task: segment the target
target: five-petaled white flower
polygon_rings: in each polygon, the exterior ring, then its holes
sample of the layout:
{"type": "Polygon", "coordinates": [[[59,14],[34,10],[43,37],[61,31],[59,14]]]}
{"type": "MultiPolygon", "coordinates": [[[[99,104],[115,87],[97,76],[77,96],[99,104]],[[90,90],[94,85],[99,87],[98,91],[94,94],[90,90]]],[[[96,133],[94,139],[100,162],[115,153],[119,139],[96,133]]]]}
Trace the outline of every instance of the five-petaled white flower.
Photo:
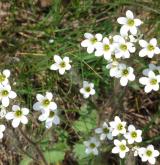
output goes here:
{"type": "Polygon", "coordinates": [[[101,39],[102,41],[102,34],[99,34],[99,33],[95,35],[94,35],[90,33],[86,33],[84,34],[85,40],[82,41],[81,44],[82,47],[87,47],[87,51],[89,54],[93,53],[97,46],[98,44],[99,46],[101,39]]]}
{"type": "Polygon", "coordinates": [[[151,58],[156,54],[160,54],[160,49],[157,45],[157,39],[156,38],[152,38],[149,42],[149,44],[147,41],[143,40],[139,40],[139,43],[140,45],[143,49],[139,52],[139,56],[141,57],[148,56],[150,58],[151,58]]]}
{"type": "Polygon", "coordinates": [[[54,110],[50,110],[46,111],[42,110],[42,114],[40,115],[38,119],[41,121],[45,121],[45,127],[49,129],[50,128],[51,128],[53,124],[56,125],[58,125],[60,122],[60,120],[57,114],[57,110],[56,109],[54,110]]]}
{"type": "Polygon", "coordinates": [[[149,71],[153,71],[156,75],[159,75],[160,73],[160,66],[157,66],[151,63],[150,65],[149,63],[149,68],[143,70],[143,75],[148,76],[149,71]]]}
{"type": "Polygon", "coordinates": [[[119,35],[115,35],[113,38],[115,47],[115,57],[117,58],[121,58],[121,57],[125,58],[129,58],[130,57],[130,53],[134,53],[136,49],[135,48],[133,43],[126,41],[123,37],[119,35]]]}
{"type": "Polygon", "coordinates": [[[6,107],[2,106],[1,104],[0,107],[0,119],[5,117],[6,113],[6,107]]]}
{"type": "Polygon", "coordinates": [[[6,69],[4,70],[3,70],[2,74],[0,71],[0,84],[5,85],[7,85],[9,83],[8,79],[10,76],[10,70],[6,69]]]}
{"type": "Polygon", "coordinates": [[[86,154],[91,154],[98,155],[98,149],[97,149],[100,145],[100,143],[97,138],[93,137],[91,137],[88,141],[84,141],[84,145],[86,146],[86,151],[85,149],[86,154]]]}
{"type": "Polygon", "coordinates": [[[100,134],[100,140],[105,140],[106,138],[110,140],[112,140],[113,139],[112,134],[111,128],[108,126],[106,122],[104,122],[102,126],[102,127],[95,129],[95,133],[100,134]]]}
{"type": "Polygon", "coordinates": [[[115,139],[114,142],[115,147],[112,149],[112,153],[117,154],[119,154],[119,157],[123,159],[128,151],[129,151],[129,149],[126,145],[126,140],[118,141],[120,140],[115,139]]]}
{"type": "Polygon", "coordinates": [[[155,164],[156,160],[156,157],[160,156],[159,155],[159,151],[154,149],[154,146],[153,145],[149,145],[145,148],[143,148],[143,147],[139,149],[139,155],[141,158],[142,162],[146,162],[147,161],[151,164],[155,164]]]}
{"type": "Polygon", "coordinates": [[[64,74],[66,70],[70,70],[71,68],[69,57],[64,57],[63,59],[58,55],[54,55],[54,59],[55,63],[50,66],[50,69],[53,70],[59,70],[59,74],[63,75],[64,74]]]}
{"type": "Polygon", "coordinates": [[[129,80],[130,81],[134,81],[135,80],[135,76],[133,72],[134,72],[133,68],[132,67],[128,67],[124,64],[120,64],[119,67],[120,80],[120,84],[123,86],[126,86],[129,80]]]}
{"type": "Polygon", "coordinates": [[[124,135],[124,136],[128,141],[129,144],[134,144],[132,143],[136,142],[138,143],[142,141],[142,137],[141,134],[142,136],[142,131],[140,130],[136,130],[134,126],[133,125],[129,125],[128,130],[129,131],[125,134],[124,135]]]}
{"type": "Polygon", "coordinates": [[[114,50],[114,44],[108,39],[110,38],[104,37],[102,43],[97,45],[96,47],[95,56],[102,56],[103,55],[106,60],[110,60],[111,58],[111,56],[114,50]]]}
{"type": "Polygon", "coordinates": [[[83,88],[80,89],[80,93],[84,95],[83,96],[84,98],[88,98],[90,95],[94,95],[95,93],[94,84],[92,83],[86,82],[88,81],[83,81],[83,88]]]}
{"type": "Polygon", "coordinates": [[[122,25],[123,25],[120,30],[120,34],[123,36],[127,36],[128,34],[128,32],[129,30],[132,35],[136,35],[137,34],[137,30],[138,28],[142,23],[143,22],[139,19],[135,19],[133,14],[132,11],[128,10],[126,12],[126,17],[119,17],[117,20],[118,23],[122,25]]]}
{"type": "Polygon", "coordinates": [[[52,101],[53,96],[51,92],[46,92],[46,95],[44,96],[40,94],[37,94],[36,97],[38,101],[39,102],[37,102],[33,105],[33,109],[37,111],[48,110],[50,109],[53,110],[57,109],[57,104],[56,103],[52,101]]]}
{"type": "Polygon", "coordinates": [[[1,124],[0,127],[0,139],[4,138],[3,137],[3,132],[4,132],[6,127],[4,126],[6,125],[1,124]]]}
{"type": "Polygon", "coordinates": [[[152,71],[149,71],[148,76],[149,77],[141,77],[139,80],[139,82],[143,85],[145,85],[145,88],[144,89],[146,93],[148,93],[152,91],[152,90],[156,91],[160,90],[159,89],[160,75],[154,75],[156,74],[152,71]]]}
{"type": "Polygon", "coordinates": [[[125,129],[126,123],[127,122],[121,121],[121,119],[117,116],[115,116],[114,121],[109,122],[110,127],[111,125],[112,132],[112,136],[116,136],[120,134],[125,134],[126,132],[126,127],[125,129]]]}
{"type": "Polygon", "coordinates": [[[13,105],[12,108],[12,112],[8,112],[5,117],[7,120],[12,120],[12,125],[15,129],[16,128],[18,127],[20,123],[25,124],[29,123],[28,122],[28,120],[26,116],[28,115],[29,111],[29,109],[27,108],[22,108],[17,105],[13,105]]]}
{"type": "Polygon", "coordinates": [[[13,99],[18,95],[13,91],[11,90],[11,86],[8,84],[4,86],[0,84],[0,101],[1,101],[3,106],[6,107],[10,106],[9,105],[9,99],[13,99]]]}

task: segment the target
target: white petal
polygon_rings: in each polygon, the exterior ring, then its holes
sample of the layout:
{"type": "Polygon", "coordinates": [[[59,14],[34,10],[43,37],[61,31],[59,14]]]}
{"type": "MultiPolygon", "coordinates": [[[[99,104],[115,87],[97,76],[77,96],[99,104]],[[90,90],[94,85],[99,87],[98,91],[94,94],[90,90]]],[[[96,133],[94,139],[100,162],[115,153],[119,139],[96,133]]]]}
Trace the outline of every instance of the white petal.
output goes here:
{"type": "Polygon", "coordinates": [[[128,35],[129,27],[127,25],[123,25],[120,30],[120,34],[123,36],[127,36],[128,35]]]}
{"type": "Polygon", "coordinates": [[[48,121],[50,122],[46,122],[45,125],[47,129],[51,128],[52,126],[52,121],[48,121]]]}
{"type": "Polygon", "coordinates": [[[41,105],[40,102],[36,102],[33,106],[33,109],[36,110],[36,111],[41,109],[41,105]]]}
{"type": "Polygon", "coordinates": [[[95,128],[95,133],[100,134],[103,132],[102,129],[103,128],[97,128],[96,130],[95,128]]]}
{"type": "Polygon", "coordinates": [[[147,52],[146,48],[143,49],[139,52],[139,56],[142,57],[146,56],[148,54],[148,50],[147,52]]]}
{"type": "Polygon", "coordinates": [[[148,43],[144,40],[139,40],[139,42],[140,46],[144,48],[147,47],[148,43]]]}
{"type": "Polygon", "coordinates": [[[96,37],[98,41],[101,41],[103,36],[101,36],[103,35],[99,33],[94,36],[96,37]]]}
{"type": "Polygon", "coordinates": [[[93,95],[95,94],[95,90],[93,89],[91,89],[90,94],[93,95]]]}
{"type": "Polygon", "coordinates": [[[149,71],[148,76],[151,78],[155,78],[155,73],[153,71],[149,71]]]}
{"type": "Polygon", "coordinates": [[[2,98],[1,102],[2,100],[2,104],[4,107],[8,107],[9,105],[9,98],[7,97],[6,97],[2,98]]]}
{"type": "Polygon", "coordinates": [[[66,57],[66,55],[63,59],[63,60],[65,63],[69,63],[70,61],[69,62],[69,57],[66,57]]]}
{"type": "Polygon", "coordinates": [[[135,131],[135,126],[133,125],[129,125],[128,128],[129,131],[132,132],[130,131],[135,131]]]}
{"type": "Polygon", "coordinates": [[[10,91],[9,96],[9,98],[13,99],[16,98],[17,94],[13,91],[10,91]]]}
{"type": "Polygon", "coordinates": [[[130,19],[133,19],[134,17],[133,12],[129,10],[127,10],[126,13],[126,17],[130,19]]]}
{"type": "Polygon", "coordinates": [[[153,90],[156,91],[160,90],[159,89],[159,84],[157,84],[153,86],[153,90]]]}
{"type": "Polygon", "coordinates": [[[103,55],[103,51],[101,50],[96,50],[95,52],[95,56],[97,56],[98,57],[103,55]]]}
{"type": "Polygon", "coordinates": [[[134,26],[130,28],[130,31],[132,35],[136,35],[137,33],[137,28],[134,26]]]}
{"type": "Polygon", "coordinates": [[[39,121],[44,121],[48,118],[48,114],[46,113],[42,113],[38,118],[39,121]]]}
{"type": "Polygon", "coordinates": [[[2,125],[1,123],[0,128],[0,132],[4,132],[5,130],[5,125],[2,125]]]}
{"type": "Polygon", "coordinates": [[[52,100],[53,96],[51,92],[46,92],[46,97],[50,102],[52,100]]]}
{"type": "Polygon", "coordinates": [[[12,122],[12,126],[15,128],[19,126],[20,122],[20,119],[18,118],[14,118],[12,122]]]}
{"type": "Polygon", "coordinates": [[[54,61],[59,64],[61,61],[62,63],[62,60],[60,56],[58,55],[54,55],[54,61]]]}
{"type": "Polygon", "coordinates": [[[120,152],[119,154],[120,158],[124,159],[122,158],[124,158],[126,153],[124,152],[120,152]]]}
{"type": "Polygon", "coordinates": [[[119,17],[117,20],[118,23],[123,25],[124,24],[128,23],[127,22],[127,18],[125,17],[119,17]]]}
{"type": "Polygon", "coordinates": [[[44,96],[40,94],[37,94],[36,97],[37,100],[41,102],[42,102],[43,99],[44,101],[44,96]]]}
{"type": "Polygon", "coordinates": [[[56,63],[55,63],[50,66],[50,70],[58,70],[59,69],[59,65],[56,63]]]}
{"type": "Polygon", "coordinates": [[[151,44],[154,46],[158,45],[157,44],[157,39],[156,38],[152,38],[150,41],[150,45],[151,44]]]}
{"type": "Polygon", "coordinates": [[[13,105],[12,108],[13,111],[20,110],[20,107],[17,105],[13,105]]]}
{"type": "Polygon", "coordinates": [[[136,26],[140,26],[143,22],[139,19],[134,19],[135,24],[136,26]]]}
{"type": "Polygon", "coordinates": [[[1,131],[0,133],[0,139],[4,138],[3,137],[3,133],[1,131]]]}
{"type": "Polygon", "coordinates": [[[149,163],[151,164],[155,164],[156,160],[154,157],[152,157],[148,159],[149,163]]]}
{"type": "Polygon", "coordinates": [[[157,54],[160,54],[160,48],[156,47],[154,51],[156,55],[157,54]]]}
{"type": "Polygon", "coordinates": [[[12,112],[8,112],[5,117],[7,120],[10,120],[14,118],[14,113],[12,112]]]}
{"type": "Polygon", "coordinates": [[[87,47],[91,45],[90,41],[87,39],[85,41],[84,39],[81,43],[82,48],[83,47],[87,47]]]}
{"type": "Polygon", "coordinates": [[[71,65],[70,64],[66,64],[66,65],[65,69],[68,70],[72,69],[71,68],[71,65]]]}
{"type": "Polygon", "coordinates": [[[90,54],[93,53],[94,49],[94,46],[90,45],[92,46],[90,46],[87,48],[87,52],[90,54]]]}
{"type": "Polygon", "coordinates": [[[21,118],[21,122],[24,124],[27,124],[28,122],[28,120],[26,116],[22,116],[21,118]]]}
{"type": "Polygon", "coordinates": [[[94,37],[91,33],[85,33],[84,36],[85,38],[90,39],[94,37]]]}
{"type": "Polygon", "coordinates": [[[56,126],[57,125],[60,123],[60,120],[58,116],[55,116],[53,120],[53,122],[56,126]]]}
{"type": "Polygon", "coordinates": [[[65,69],[64,68],[60,68],[59,70],[59,74],[62,75],[65,73],[65,69]]]}
{"type": "Polygon", "coordinates": [[[50,109],[52,110],[56,110],[57,108],[57,104],[55,102],[51,102],[49,106],[50,109]]]}
{"type": "Polygon", "coordinates": [[[145,90],[146,93],[149,93],[152,89],[153,88],[149,85],[146,85],[144,90],[145,90]]]}
{"type": "Polygon", "coordinates": [[[118,147],[114,147],[112,150],[112,153],[117,154],[115,153],[119,153],[119,151],[118,147]]]}
{"type": "Polygon", "coordinates": [[[122,86],[126,86],[128,82],[128,79],[125,77],[121,77],[120,82],[120,83],[122,86]]]}
{"type": "Polygon", "coordinates": [[[139,80],[139,81],[142,85],[146,85],[147,84],[149,79],[146,77],[141,77],[139,80]]]}
{"type": "Polygon", "coordinates": [[[23,115],[28,115],[29,111],[29,109],[27,108],[22,108],[23,115]]]}
{"type": "Polygon", "coordinates": [[[160,155],[158,150],[154,150],[153,155],[154,153],[154,157],[158,157],[160,155]]]}
{"type": "Polygon", "coordinates": [[[3,73],[7,78],[10,77],[10,70],[6,69],[3,71],[3,73]]]}
{"type": "Polygon", "coordinates": [[[104,140],[105,139],[107,135],[105,134],[101,134],[100,136],[100,140],[104,140]]]}

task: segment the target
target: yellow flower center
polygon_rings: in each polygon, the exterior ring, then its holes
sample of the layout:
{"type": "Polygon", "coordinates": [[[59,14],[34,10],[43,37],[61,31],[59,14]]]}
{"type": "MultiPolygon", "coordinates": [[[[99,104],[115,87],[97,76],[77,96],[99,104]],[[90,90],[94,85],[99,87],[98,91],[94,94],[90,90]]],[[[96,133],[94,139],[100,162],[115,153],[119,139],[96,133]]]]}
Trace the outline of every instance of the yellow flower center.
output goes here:
{"type": "Polygon", "coordinates": [[[104,44],[104,51],[109,51],[110,50],[110,46],[106,44],[105,46],[104,44]]]}
{"type": "Polygon", "coordinates": [[[94,37],[90,39],[91,43],[94,44],[97,42],[97,39],[94,37]]]}
{"type": "Polygon", "coordinates": [[[86,87],[85,90],[86,92],[90,92],[91,90],[91,88],[90,87],[86,87]]]}
{"type": "Polygon", "coordinates": [[[126,51],[127,49],[127,45],[123,44],[121,44],[120,47],[121,50],[126,51]]]}
{"type": "Polygon", "coordinates": [[[147,150],[146,153],[147,156],[150,157],[152,156],[152,151],[151,150],[147,150]]]}
{"type": "Polygon", "coordinates": [[[6,96],[10,93],[6,90],[3,90],[2,92],[2,96],[6,96]]]}
{"type": "Polygon", "coordinates": [[[125,151],[126,150],[126,146],[123,144],[122,143],[119,147],[121,151],[125,151]]]}
{"type": "Polygon", "coordinates": [[[122,72],[123,77],[124,76],[127,76],[129,73],[130,72],[126,69],[125,68],[122,72]]]}
{"type": "Polygon", "coordinates": [[[109,134],[109,129],[107,128],[103,128],[103,132],[107,134],[108,132],[109,134]]]}
{"type": "Polygon", "coordinates": [[[55,114],[55,112],[51,111],[50,112],[49,117],[52,118],[55,114]]]}
{"type": "Polygon", "coordinates": [[[136,138],[137,136],[137,134],[134,130],[131,134],[132,139],[133,138],[136,138]]]}
{"type": "Polygon", "coordinates": [[[157,83],[157,79],[152,79],[150,82],[151,85],[156,85],[157,83]]]}
{"type": "Polygon", "coordinates": [[[60,64],[61,68],[65,68],[66,66],[66,64],[63,60],[60,64]]]}
{"type": "Polygon", "coordinates": [[[128,19],[127,23],[129,26],[133,26],[134,24],[134,20],[132,19],[128,19]]]}
{"type": "Polygon", "coordinates": [[[91,143],[90,145],[90,149],[91,147],[92,149],[96,147],[97,146],[93,143],[91,143]]]}
{"type": "Polygon", "coordinates": [[[150,43],[147,47],[147,49],[150,51],[152,51],[156,48],[152,45],[150,43]]]}
{"type": "Polygon", "coordinates": [[[0,83],[4,81],[6,77],[4,75],[0,74],[0,83]]]}
{"type": "Polygon", "coordinates": [[[22,111],[21,110],[17,110],[15,113],[15,116],[18,117],[22,116],[22,111]]]}
{"type": "Polygon", "coordinates": [[[119,131],[123,129],[123,126],[120,122],[117,127],[117,128],[119,131]]]}
{"type": "Polygon", "coordinates": [[[45,106],[48,106],[50,103],[51,102],[47,99],[46,98],[43,102],[44,107],[45,106]]]}

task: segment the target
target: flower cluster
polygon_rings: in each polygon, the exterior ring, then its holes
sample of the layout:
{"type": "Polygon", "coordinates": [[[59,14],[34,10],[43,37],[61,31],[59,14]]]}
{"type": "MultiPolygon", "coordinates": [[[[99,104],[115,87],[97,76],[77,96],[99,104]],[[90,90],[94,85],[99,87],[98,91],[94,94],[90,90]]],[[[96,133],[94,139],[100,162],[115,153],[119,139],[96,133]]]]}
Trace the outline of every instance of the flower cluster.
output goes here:
{"type": "Polygon", "coordinates": [[[36,98],[38,102],[37,102],[33,105],[33,109],[36,111],[40,111],[41,113],[41,114],[38,119],[40,120],[38,121],[45,121],[45,127],[48,128],[49,128],[53,125],[51,124],[58,125],[60,122],[60,120],[57,113],[58,113],[57,109],[57,105],[53,100],[52,102],[53,96],[51,92],[46,92],[46,95],[44,96],[40,94],[38,94],[37,93],[36,98]]]}
{"type": "Polygon", "coordinates": [[[155,150],[153,145],[149,145],[146,147],[141,147],[142,137],[142,131],[138,129],[136,129],[134,125],[129,125],[127,128],[127,124],[125,121],[121,121],[121,119],[117,116],[115,116],[114,121],[109,122],[109,124],[108,125],[105,121],[102,126],[102,127],[94,129],[97,136],[92,137],[87,141],[83,142],[86,147],[86,154],[90,154],[91,153],[95,155],[98,155],[98,147],[100,147],[100,144],[108,141],[109,142],[114,144],[114,146],[112,149],[112,153],[114,154],[118,154],[121,159],[125,158],[126,154],[130,151],[134,152],[134,156],[138,156],[141,158],[142,162],[146,162],[147,161],[152,164],[155,164],[156,160],[156,157],[160,156],[158,150],[155,150]]]}
{"type": "MultiPolygon", "coordinates": [[[[135,18],[132,12],[133,11],[128,10],[127,12],[126,10],[126,17],[118,17],[117,22],[121,25],[122,25],[120,29],[120,34],[118,34],[114,36],[103,37],[102,34],[97,33],[99,34],[94,35],[90,33],[86,33],[84,34],[85,40],[81,41],[81,46],[87,48],[87,52],[90,54],[91,53],[95,53],[95,57],[96,55],[98,57],[103,56],[104,58],[108,63],[106,67],[109,71],[110,76],[113,77],[120,79],[120,82],[121,86],[125,86],[130,82],[134,81],[135,79],[134,68],[128,65],[123,63],[122,60],[128,59],[131,58],[135,58],[135,54],[136,50],[138,50],[136,46],[139,44],[140,49],[139,52],[139,57],[143,57],[148,56],[146,57],[151,58],[158,54],[160,54],[160,49],[157,45],[157,40],[154,38],[152,39],[148,42],[143,39],[141,39],[142,36],[139,29],[143,22],[139,19],[135,18]]],[[[159,76],[152,73],[148,73],[144,79],[144,77],[139,79],[139,82],[143,85],[145,85],[145,92],[149,93],[152,89],[156,91],[159,89],[159,76]]]]}

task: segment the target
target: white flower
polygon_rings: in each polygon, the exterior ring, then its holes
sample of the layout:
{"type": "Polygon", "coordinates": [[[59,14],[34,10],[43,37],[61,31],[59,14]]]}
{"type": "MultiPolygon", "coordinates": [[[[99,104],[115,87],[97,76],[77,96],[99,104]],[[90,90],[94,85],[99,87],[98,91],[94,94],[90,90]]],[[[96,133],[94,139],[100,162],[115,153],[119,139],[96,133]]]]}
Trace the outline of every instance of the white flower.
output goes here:
{"type": "Polygon", "coordinates": [[[6,69],[4,70],[3,70],[2,74],[0,71],[0,84],[5,85],[7,85],[9,83],[8,79],[10,76],[10,70],[6,69]]]}
{"type": "Polygon", "coordinates": [[[97,45],[96,47],[95,56],[102,56],[103,55],[106,60],[110,60],[111,58],[111,56],[114,50],[114,46],[112,42],[110,42],[109,38],[105,37],[104,36],[102,43],[97,45]]]}
{"type": "Polygon", "coordinates": [[[141,130],[136,130],[134,126],[133,125],[129,125],[128,130],[128,131],[124,136],[128,141],[129,144],[134,144],[132,143],[136,142],[138,143],[142,141],[142,136],[141,138],[142,132],[141,130]]]}
{"type": "Polygon", "coordinates": [[[146,93],[148,93],[153,90],[156,91],[160,90],[159,89],[160,75],[154,75],[156,74],[152,71],[149,71],[148,76],[149,77],[141,77],[139,80],[139,82],[143,85],[145,85],[145,88],[144,89],[146,93]]]}
{"type": "Polygon", "coordinates": [[[64,57],[63,59],[58,55],[54,55],[54,59],[55,63],[50,66],[50,69],[53,70],[59,70],[59,74],[63,75],[64,74],[66,70],[70,70],[71,68],[69,57],[64,57]]]}
{"type": "Polygon", "coordinates": [[[94,95],[95,93],[94,84],[92,83],[86,82],[88,81],[83,81],[83,88],[80,89],[80,93],[84,95],[83,96],[84,98],[88,98],[90,95],[94,95]]]}
{"type": "Polygon", "coordinates": [[[52,124],[57,125],[60,123],[60,120],[57,114],[57,110],[56,109],[54,110],[42,111],[42,114],[40,115],[38,119],[41,121],[45,121],[45,127],[48,129],[52,127],[52,124]]]}
{"type": "Polygon", "coordinates": [[[5,117],[7,120],[12,120],[12,125],[14,128],[18,127],[20,123],[25,124],[29,123],[28,122],[28,120],[26,116],[27,114],[28,116],[29,110],[28,108],[21,108],[17,105],[13,105],[12,108],[12,112],[8,112],[5,117]]]}
{"type": "Polygon", "coordinates": [[[106,66],[107,69],[111,69],[110,70],[109,72],[111,77],[114,77],[119,78],[120,77],[119,70],[119,63],[116,61],[114,61],[110,63],[106,66]]]}
{"type": "Polygon", "coordinates": [[[107,136],[107,139],[112,140],[113,139],[112,135],[111,128],[109,128],[106,122],[104,122],[102,127],[100,128],[95,129],[95,133],[100,134],[100,140],[105,140],[107,136]]]}
{"type": "Polygon", "coordinates": [[[117,154],[119,154],[119,157],[123,159],[128,151],[129,151],[129,149],[126,145],[126,140],[118,141],[120,140],[115,139],[114,142],[115,147],[112,149],[112,153],[117,154]]]}
{"type": "Polygon", "coordinates": [[[1,109],[0,112],[0,117],[1,119],[5,117],[6,113],[6,108],[5,107],[1,105],[0,108],[1,109]]]}
{"type": "Polygon", "coordinates": [[[9,99],[13,99],[18,95],[13,91],[11,90],[11,86],[9,85],[4,85],[6,86],[0,85],[0,101],[1,101],[3,106],[6,107],[10,106],[9,105],[9,99]]]}
{"type": "Polygon", "coordinates": [[[120,134],[125,134],[126,132],[125,125],[126,127],[126,122],[119,120],[121,119],[117,116],[115,116],[114,121],[109,122],[110,127],[111,125],[112,132],[112,136],[116,136],[120,134]]]}
{"type": "Polygon", "coordinates": [[[150,65],[149,63],[149,68],[148,68],[144,70],[143,71],[143,75],[148,76],[149,71],[153,71],[155,74],[159,75],[160,73],[160,66],[157,66],[151,63],[150,65]]]}
{"type": "Polygon", "coordinates": [[[119,71],[121,79],[120,77],[120,83],[122,86],[126,86],[128,82],[129,81],[134,81],[135,80],[135,76],[133,72],[134,72],[133,68],[132,67],[128,67],[124,64],[120,64],[119,67],[119,71]]]}
{"type": "Polygon", "coordinates": [[[86,141],[84,141],[84,145],[86,146],[86,151],[85,149],[86,154],[91,154],[91,153],[95,155],[98,155],[98,149],[96,149],[100,146],[100,142],[96,139],[98,138],[92,137],[91,136],[90,140],[86,141]]]}
{"type": "Polygon", "coordinates": [[[87,51],[89,54],[93,53],[93,52],[96,48],[97,45],[101,43],[100,42],[102,39],[102,35],[98,33],[99,34],[94,35],[90,33],[86,33],[84,34],[85,40],[82,41],[81,44],[82,47],[87,47],[87,51]]]}
{"type": "Polygon", "coordinates": [[[53,110],[57,109],[57,104],[56,103],[52,101],[53,96],[51,92],[46,92],[46,95],[44,96],[40,94],[37,94],[36,97],[38,101],[39,102],[37,102],[33,105],[33,109],[37,111],[48,110],[50,109],[53,110]]]}
{"type": "Polygon", "coordinates": [[[52,44],[54,41],[54,39],[49,39],[49,43],[52,44]]]}
{"type": "Polygon", "coordinates": [[[132,35],[136,35],[137,34],[137,30],[138,28],[142,23],[143,22],[139,19],[135,19],[133,14],[132,11],[128,10],[126,12],[126,17],[119,17],[117,20],[118,23],[122,25],[123,25],[120,30],[120,34],[123,36],[127,36],[128,34],[128,32],[129,30],[132,35]]]}
{"type": "Polygon", "coordinates": [[[4,138],[3,137],[3,132],[4,132],[6,127],[4,126],[6,125],[1,124],[0,127],[0,139],[4,138]]]}
{"type": "Polygon", "coordinates": [[[157,45],[157,41],[156,38],[152,38],[149,42],[149,44],[147,41],[143,40],[139,40],[139,43],[140,45],[143,49],[139,52],[139,56],[141,57],[148,56],[150,58],[151,58],[156,54],[160,54],[160,49],[157,45]]]}
{"type": "Polygon", "coordinates": [[[154,146],[153,145],[149,145],[145,148],[143,148],[143,147],[139,149],[139,154],[142,160],[142,162],[146,162],[147,161],[151,164],[155,164],[156,160],[155,158],[159,156],[159,151],[154,149],[154,146]]]}
{"type": "Polygon", "coordinates": [[[115,57],[117,58],[121,58],[121,57],[125,58],[129,58],[130,57],[130,53],[134,53],[136,49],[135,48],[133,43],[126,41],[123,37],[119,35],[115,35],[113,38],[115,47],[115,57]]]}

